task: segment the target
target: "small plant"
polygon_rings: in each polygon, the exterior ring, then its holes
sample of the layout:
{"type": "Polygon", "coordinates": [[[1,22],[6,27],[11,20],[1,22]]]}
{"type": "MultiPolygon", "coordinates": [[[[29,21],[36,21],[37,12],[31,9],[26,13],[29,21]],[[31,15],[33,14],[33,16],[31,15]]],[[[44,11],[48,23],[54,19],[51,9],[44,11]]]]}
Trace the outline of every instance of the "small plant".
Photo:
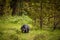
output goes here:
{"type": "Polygon", "coordinates": [[[33,40],[46,40],[46,35],[42,34],[37,34],[34,38],[33,40]]]}
{"type": "Polygon", "coordinates": [[[10,39],[14,40],[18,40],[18,36],[13,34],[14,35],[10,35],[10,39]]]}

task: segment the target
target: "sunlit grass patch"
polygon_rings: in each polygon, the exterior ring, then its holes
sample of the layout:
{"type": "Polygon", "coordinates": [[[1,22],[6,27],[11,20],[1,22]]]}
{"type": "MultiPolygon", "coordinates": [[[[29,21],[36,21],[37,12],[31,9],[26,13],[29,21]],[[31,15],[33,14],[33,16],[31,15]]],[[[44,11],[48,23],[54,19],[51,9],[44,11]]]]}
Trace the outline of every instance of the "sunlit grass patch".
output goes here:
{"type": "Polygon", "coordinates": [[[8,17],[3,20],[2,19],[4,18],[0,19],[0,40],[60,40],[60,30],[54,30],[56,31],[49,30],[45,30],[41,29],[43,30],[37,28],[37,27],[38,26],[34,26],[32,22],[34,21],[29,17],[27,16],[22,15],[24,16],[17,16],[11,17],[13,16],[8,17]],[[22,33],[20,28],[22,28],[20,27],[24,24],[28,24],[30,26],[30,30],[29,33],[22,33]],[[36,29],[34,28],[36,27],[36,29]],[[33,30],[32,31],[32,29],[33,29],[33,30]]]}

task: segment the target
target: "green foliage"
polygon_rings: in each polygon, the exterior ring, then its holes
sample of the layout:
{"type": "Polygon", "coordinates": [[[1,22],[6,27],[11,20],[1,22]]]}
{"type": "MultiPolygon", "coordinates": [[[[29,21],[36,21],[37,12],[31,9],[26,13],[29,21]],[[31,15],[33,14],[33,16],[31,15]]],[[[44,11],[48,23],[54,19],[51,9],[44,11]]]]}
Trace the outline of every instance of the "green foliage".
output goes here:
{"type": "Polygon", "coordinates": [[[4,1],[4,0],[0,0],[0,5],[3,5],[0,7],[2,9],[0,10],[1,13],[0,13],[0,15],[3,15],[4,17],[1,17],[4,18],[4,20],[1,21],[0,19],[0,22],[4,22],[4,23],[7,22],[7,23],[10,22],[10,23],[15,23],[16,24],[17,23],[17,24],[31,24],[32,22],[31,20],[33,20],[33,25],[35,25],[38,26],[39,29],[39,25],[41,27],[41,24],[42,24],[43,30],[45,28],[47,29],[47,28],[53,28],[54,25],[54,22],[55,22],[55,25],[57,25],[56,27],[59,26],[59,23],[60,21],[59,20],[60,20],[59,17],[60,17],[60,14],[59,13],[60,13],[60,11],[59,10],[60,8],[59,8],[59,4],[60,4],[59,1],[56,0],[55,2],[54,0],[30,0],[30,1],[25,1],[23,0],[23,1],[19,1],[19,0],[6,0],[4,1]],[[19,16],[19,18],[18,17],[15,18],[15,17],[10,17],[9,19],[8,17],[5,16],[12,16],[12,15],[15,15],[15,16],[18,15],[19,16]],[[27,17],[22,15],[27,15],[27,17]],[[7,18],[5,19],[5,18],[7,18]],[[54,18],[56,18],[54,19],[54,18]],[[7,20],[9,20],[7,21],[7,20]],[[21,21],[23,21],[21,22],[21,21]],[[38,21],[40,21],[38,22],[38,21]],[[58,18],[58,19],[57,19],[58,18]],[[6,21],[5,20],[6,20],[6,21]],[[58,24],[57,24],[58,23],[58,24]]]}
{"type": "Polygon", "coordinates": [[[36,35],[34,39],[35,40],[46,40],[47,39],[45,35],[39,34],[41,35],[36,35]]]}
{"type": "Polygon", "coordinates": [[[30,24],[34,21],[29,17],[24,15],[20,16],[16,16],[12,17],[12,16],[3,17],[0,19],[0,23],[3,22],[8,23],[6,22],[10,23],[14,23],[18,24],[16,23],[26,24],[30,24]],[[3,19],[4,17],[4,21],[3,19]]]}
{"type": "Polygon", "coordinates": [[[59,0],[31,0],[29,1],[25,0],[27,1],[23,0],[24,1],[18,0],[0,0],[0,40],[60,40],[60,30],[56,31],[58,29],[60,29],[60,22],[59,24],[60,20],[60,8],[59,3],[60,5],[59,1],[60,2],[59,0]],[[30,27],[30,32],[26,34],[20,32],[22,31],[20,29],[23,24],[28,24],[30,27]],[[42,30],[40,30],[41,24],[42,26],[42,30]],[[55,28],[56,30],[55,31],[51,30],[55,28]],[[13,15],[15,16],[12,16],[13,15]],[[46,31],[47,30],[49,31],[46,31]]]}

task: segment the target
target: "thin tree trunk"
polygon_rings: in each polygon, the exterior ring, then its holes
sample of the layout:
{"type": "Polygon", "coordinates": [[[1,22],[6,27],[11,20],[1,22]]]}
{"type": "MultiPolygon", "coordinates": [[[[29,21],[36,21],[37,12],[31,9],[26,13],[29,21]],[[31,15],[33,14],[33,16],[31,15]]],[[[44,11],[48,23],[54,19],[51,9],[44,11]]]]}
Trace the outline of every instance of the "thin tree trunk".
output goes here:
{"type": "Polygon", "coordinates": [[[56,10],[55,8],[54,17],[54,25],[53,30],[55,30],[57,25],[56,24],[56,10]]]}
{"type": "Polygon", "coordinates": [[[12,10],[12,16],[16,15],[16,10],[17,4],[17,0],[13,0],[10,2],[10,6],[12,10]]]}
{"type": "Polygon", "coordinates": [[[0,5],[0,16],[3,16],[4,14],[4,8],[6,1],[7,0],[1,0],[0,5]]]}
{"type": "Polygon", "coordinates": [[[40,28],[42,29],[43,22],[42,15],[42,0],[41,2],[41,9],[40,20],[40,28]]]}

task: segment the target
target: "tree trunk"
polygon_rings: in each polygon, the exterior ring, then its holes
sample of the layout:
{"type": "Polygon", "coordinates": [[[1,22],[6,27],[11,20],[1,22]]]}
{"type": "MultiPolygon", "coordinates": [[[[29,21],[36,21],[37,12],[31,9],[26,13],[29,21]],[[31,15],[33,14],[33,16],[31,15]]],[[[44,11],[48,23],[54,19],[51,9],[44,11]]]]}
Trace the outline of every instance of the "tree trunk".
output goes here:
{"type": "Polygon", "coordinates": [[[56,10],[55,8],[54,17],[54,25],[53,30],[55,30],[57,25],[56,24],[56,10]]]}
{"type": "Polygon", "coordinates": [[[16,11],[17,5],[18,0],[13,0],[10,2],[10,6],[12,10],[12,16],[16,15],[16,11]]]}
{"type": "Polygon", "coordinates": [[[42,15],[42,0],[41,2],[41,9],[40,20],[40,28],[42,29],[43,22],[42,15]]]}
{"type": "Polygon", "coordinates": [[[6,1],[5,0],[1,0],[0,3],[0,16],[3,16],[4,14],[4,8],[6,1]]]}

